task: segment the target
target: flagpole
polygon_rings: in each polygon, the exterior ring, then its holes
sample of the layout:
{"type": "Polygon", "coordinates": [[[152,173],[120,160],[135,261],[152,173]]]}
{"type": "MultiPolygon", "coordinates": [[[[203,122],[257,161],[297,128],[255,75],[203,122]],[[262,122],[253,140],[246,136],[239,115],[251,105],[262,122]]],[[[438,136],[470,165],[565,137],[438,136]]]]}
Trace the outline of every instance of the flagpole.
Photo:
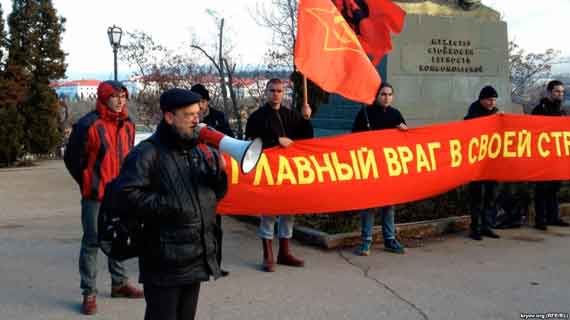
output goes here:
{"type": "Polygon", "coordinates": [[[306,105],[308,102],[307,83],[307,78],[304,74],[303,77],[303,105],[306,105]]]}

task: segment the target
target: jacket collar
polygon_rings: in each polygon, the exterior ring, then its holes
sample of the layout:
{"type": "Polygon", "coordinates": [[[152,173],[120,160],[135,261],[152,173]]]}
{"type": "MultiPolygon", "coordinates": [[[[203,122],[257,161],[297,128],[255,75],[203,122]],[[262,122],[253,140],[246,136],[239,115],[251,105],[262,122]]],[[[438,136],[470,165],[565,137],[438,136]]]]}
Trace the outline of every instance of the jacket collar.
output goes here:
{"type": "Polygon", "coordinates": [[[183,151],[184,150],[189,150],[195,147],[198,143],[198,139],[183,139],[173,127],[165,122],[164,118],[158,126],[156,131],[158,139],[162,143],[170,148],[183,151]]]}

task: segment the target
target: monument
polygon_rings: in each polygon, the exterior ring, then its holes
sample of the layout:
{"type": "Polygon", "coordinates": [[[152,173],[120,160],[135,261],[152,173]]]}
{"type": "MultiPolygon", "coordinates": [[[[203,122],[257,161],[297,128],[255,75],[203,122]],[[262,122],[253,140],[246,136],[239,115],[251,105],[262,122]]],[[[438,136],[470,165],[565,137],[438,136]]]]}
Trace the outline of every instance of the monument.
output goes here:
{"type": "MultiPolygon", "coordinates": [[[[393,37],[393,49],[377,67],[383,80],[393,84],[396,94],[394,106],[400,109],[410,125],[415,126],[461,120],[465,114],[470,103],[476,99],[481,88],[487,85],[493,85],[499,93],[498,106],[506,112],[522,112],[522,110],[511,102],[510,95],[511,86],[509,77],[507,24],[502,21],[498,12],[481,4],[479,0],[430,0],[426,1],[412,0],[404,1],[393,1],[407,12],[404,29],[400,34],[393,37]]],[[[332,94],[329,103],[321,106],[313,121],[318,137],[350,132],[353,119],[362,105],[332,94]]]]}

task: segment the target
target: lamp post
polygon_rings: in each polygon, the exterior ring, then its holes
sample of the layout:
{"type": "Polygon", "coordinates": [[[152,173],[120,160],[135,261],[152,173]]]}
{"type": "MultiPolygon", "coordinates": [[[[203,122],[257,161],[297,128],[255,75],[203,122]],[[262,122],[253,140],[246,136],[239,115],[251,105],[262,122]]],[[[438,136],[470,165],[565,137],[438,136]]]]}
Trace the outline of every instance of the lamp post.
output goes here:
{"type": "Polygon", "coordinates": [[[114,80],[117,81],[117,56],[118,48],[120,47],[120,43],[122,34],[122,30],[120,27],[113,25],[114,26],[108,28],[107,32],[109,40],[110,43],[113,49],[114,59],[114,80]]]}

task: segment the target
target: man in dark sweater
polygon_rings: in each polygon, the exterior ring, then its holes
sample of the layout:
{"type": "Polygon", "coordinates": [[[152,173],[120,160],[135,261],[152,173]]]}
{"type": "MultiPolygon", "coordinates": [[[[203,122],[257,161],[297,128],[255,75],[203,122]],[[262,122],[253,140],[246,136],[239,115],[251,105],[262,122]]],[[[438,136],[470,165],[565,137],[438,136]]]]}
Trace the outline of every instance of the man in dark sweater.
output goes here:
{"type": "Polygon", "coordinates": [[[230,137],[234,137],[234,133],[230,127],[228,119],[224,113],[213,108],[209,106],[210,97],[209,92],[204,85],[200,84],[196,84],[191,87],[191,91],[200,95],[201,99],[199,105],[200,105],[201,121],[207,125],[221,132],[230,137]]]}
{"type": "MultiPolygon", "coordinates": [[[[286,148],[293,144],[295,139],[307,139],[313,137],[313,128],[309,120],[311,112],[309,105],[303,106],[303,113],[281,106],[284,93],[284,85],[280,79],[270,79],[266,88],[266,103],[260,108],[251,114],[246,125],[246,136],[249,140],[261,137],[264,149],[278,146],[286,148]]],[[[279,251],[277,259],[278,264],[300,267],[304,266],[304,261],[290,253],[290,239],[292,235],[294,220],[294,215],[284,215],[279,217],[278,229],[279,245],[279,251]]],[[[262,270],[269,272],[275,271],[273,256],[272,242],[276,220],[276,216],[261,216],[258,234],[262,240],[263,250],[263,259],[262,270]]]]}
{"type": "MultiPolygon", "coordinates": [[[[377,97],[374,104],[362,108],[357,115],[354,122],[352,132],[358,132],[372,130],[392,129],[397,128],[405,131],[407,128],[404,118],[398,110],[392,106],[394,91],[392,86],[387,83],[383,83],[380,87],[377,97]]],[[[358,249],[357,254],[364,256],[370,255],[371,248],[373,237],[372,231],[376,212],[379,212],[382,217],[382,231],[385,249],[391,252],[403,254],[405,251],[404,247],[397,241],[394,219],[394,206],[391,205],[378,208],[373,208],[361,211],[361,225],[362,241],[361,245],[358,249]]]]}
{"type": "MultiPolygon", "coordinates": [[[[494,205],[495,199],[495,191],[497,184],[495,181],[476,181],[469,184],[470,204],[471,221],[470,230],[470,237],[475,240],[481,241],[483,235],[491,238],[501,238],[491,230],[490,215],[494,205]]],[[[498,95],[496,90],[491,86],[486,86],[480,92],[479,99],[471,104],[467,114],[464,118],[465,120],[492,115],[498,112],[498,108],[496,107],[498,95]]]]}
{"type": "MultiPolygon", "coordinates": [[[[547,230],[547,225],[569,227],[568,223],[560,219],[559,214],[559,206],[557,194],[560,188],[560,181],[545,181],[536,183],[535,192],[535,209],[536,215],[535,228],[542,230],[547,230]]],[[[564,86],[562,82],[554,79],[547,84],[547,96],[541,100],[539,104],[532,111],[532,115],[553,116],[564,116],[567,114],[560,108],[564,97],[564,86]]]]}
{"type": "MultiPolygon", "coordinates": [[[[224,113],[209,106],[210,97],[209,92],[204,85],[198,83],[191,87],[191,91],[198,94],[201,98],[199,103],[200,109],[200,122],[204,123],[218,131],[219,131],[230,137],[234,137],[234,134],[230,127],[228,119],[224,113]]],[[[218,262],[221,268],[222,254],[222,243],[223,239],[222,222],[222,216],[218,214],[216,216],[216,223],[219,228],[219,232],[217,237],[219,248],[217,255],[218,262]]],[[[229,271],[221,269],[221,273],[224,277],[228,275],[229,271]]]]}

